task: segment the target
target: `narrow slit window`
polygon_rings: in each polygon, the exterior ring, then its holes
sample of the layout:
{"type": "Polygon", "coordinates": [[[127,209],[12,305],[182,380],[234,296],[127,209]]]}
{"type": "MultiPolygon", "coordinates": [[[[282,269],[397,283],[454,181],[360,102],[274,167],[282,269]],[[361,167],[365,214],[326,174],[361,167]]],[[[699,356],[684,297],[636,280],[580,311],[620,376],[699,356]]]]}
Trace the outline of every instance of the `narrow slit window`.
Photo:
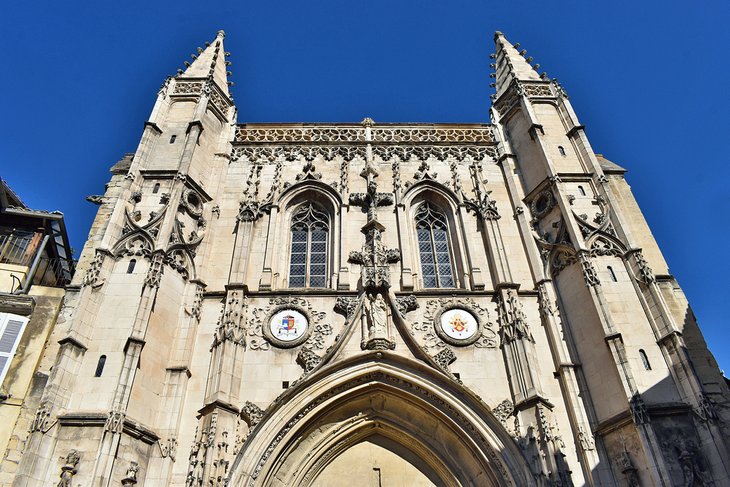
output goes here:
{"type": "Polygon", "coordinates": [[[106,360],[106,355],[101,355],[98,360],[98,361],[95,373],[95,377],[101,377],[101,376],[103,372],[106,360]]]}
{"type": "Polygon", "coordinates": [[[136,259],[131,259],[129,263],[127,268],[127,272],[128,274],[132,274],[136,265],[136,259]]]}
{"type": "Polygon", "coordinates": [[[558,150],[561,156],[566,156],[566,152],[563,146],[558,146],[558,150]]]}
{"type": "Polygon", "coordinates": [[[327,287],[327,253],[329,242],[329,220],[327,214],[319,210],[311,203],[301,207],[295,214],[292,220],[291,233],[291,245],[289,279],[289,286],[294,288],[309,287],[327,287]]]}
{"type": "Polygon", "coordinates": [[[175,143],[176,139],[177,136],[175,135],[171,135],[169,143],[171,144],[175,143]]]}
{"type": "Polygon", "coordinates": [[[617,277],[612,267],[611,266],[607,266],[607,269],[613,282],[618,282],[617,277]]]}
{"type": "Polygon", "coordinates": [[[579,185],[578,188],[579,191],[582,196],[586,196],[586,193],[583,187],[584,186],[579,185]]]}
{"type": "Polygon", "coordinates": [[[639,352],[645,370],[652,370],[649,360],[647,356],[647,355],[643,349],[640,349],[639,352]]]}
{"type": "Polygon", "coordinates": [[[156,183],[153,188],[153,194],[155,194],[159,192],[160,188],[160,183],[156,183]]]}
{"type": "Polygon", "coordinates": [[[446,217],[437,209],[427,202],[419,207],[416,213],[416,227],[423,282],[424,288],[446,288],[455,287],[454,273],[451,258],[446,217]]]}

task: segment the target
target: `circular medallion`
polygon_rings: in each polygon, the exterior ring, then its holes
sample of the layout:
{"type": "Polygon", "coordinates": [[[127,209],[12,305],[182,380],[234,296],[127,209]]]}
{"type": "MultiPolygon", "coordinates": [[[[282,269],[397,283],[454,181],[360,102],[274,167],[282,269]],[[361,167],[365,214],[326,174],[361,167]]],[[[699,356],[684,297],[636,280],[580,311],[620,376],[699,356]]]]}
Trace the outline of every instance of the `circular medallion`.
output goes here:
{"type": "Polygon", "coordinates": [[[476,315],[472,311],[461,306],[454,306],[443,309],[435,318],[435,328],[436,332],[444,341],[453,345],[462,346],[471,344],[479,337],[479,321],[476,315]]]}
{"type": "Polygon", "coordinates": [[[296,309],[288,308],[281,308],[276,310],[271,314],[267,324],[264,328],[264,334],[274,345],[285,348],[297,346],[305,341],[308,336],[308,319],[304,313],[296,309]]]}

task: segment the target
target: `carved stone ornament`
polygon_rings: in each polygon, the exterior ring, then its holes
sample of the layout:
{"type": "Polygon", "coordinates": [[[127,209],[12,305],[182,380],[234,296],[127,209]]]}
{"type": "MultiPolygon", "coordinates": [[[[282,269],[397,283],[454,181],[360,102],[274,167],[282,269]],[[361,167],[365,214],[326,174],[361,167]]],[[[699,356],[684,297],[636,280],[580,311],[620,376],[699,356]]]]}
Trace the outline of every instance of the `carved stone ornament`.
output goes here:
{"type": "MultiPolygon", "coordinates": [[[[453,299],[446,298],[430,299],[425,302],[422,317],[423,321],[414,321],[411,325],[411,332],[425,351],[431,353],[432,350],[445,348],[447,344],[436,331],[439,321],[437,317],[441,315],[443,311],[457,308],[467,310],[478,319],[478,332],[475,339],[470,344],[477,348],[497,348],[497,336],[494,330],[494,325],[490,322],[488,310],[479,304],[472,297],[453,299]]],[[[457,346],[462,344],[456,342],[457,346]]]]}
{"type": "Polygon", "coordinates": [[[462,194],[467,210],[472,211],[483,220],[496,220],[501,218],[496,205],[496,201],[490,198],[491,191],[487,191],[481,198],[473,199],[467,199],[463,193],[462,194]]]}
{"type": "Polygon", "coordinates": [[[538,219],[544,216],[555,206],[556,202],[552,192],[548,189],[541,192],[530,202],[530,207],[533,217],[538,219]]]}
{"type": "Polygon", "coordinates": [[[77,467],[80,460],[80,456],[78,450],[71,450],[65,458],[63,467],[61,467],[60,480],[57,485],[57,487],[72,487],[73,476],[77,473],[77,467]]]}
{"type": "Polygon", "coordinates": [[[434,316],[433,326],[436,333],[440,339],[449,344],[456,346],[467,346],[473,344],[479,337],[481,333],[481,322],[476,311],[467,306],[460,304],[453,303],[445,305],[434,316]]]}
{"type": "Polygon", "coordinates": [[[642,397],[639,393],[635,393],[633,397],[629,401],[630,410],[635,423],[636,425],[646,424],[650,422],[650,417],[647,409],[642,397]]]}
{"type": "MultiPolygon", "coordinates": [[[[268,350],[271,345],[284,348],[290,348],[306,343],[309,348],[315,350],[324,350],[325,337],[331,335],[333,330],[330,323],[324,322],[327,316],[326,312],[317,311],[313,309],[309,301],[303,298],[290,296],[270,298],[267,306],[252,308],[246,320],[247,324],[246,334],[248,338],[248,347],[253,350],[268,350]],[[307,324],[306,330],[299,338],[288,341],[277,339],[272,331],[272,326],[276,327],[283,324],[283,321],[278,323],[271,322],[275,314],[287,310],[292,310],[301,314],[306,318],[307,324]]],[[[282,321],[285,316],[279,317],[282,321]]]]}
{"type": "Polygon", "coordinates": [[[527,320],[527,319],[516,291],[512,289],[508,289],[499,297],[499,306],[500,334],[503,345],[514,341],[523,339],[534,342],[527,320]]]}
{"type": "Polygon", "coordinates": [[[305,374],[309,373],[312,370],[321,362],[322,358],[310,349],[302,347],[297,355],[296,361],[303,369],[305,374]]]}
{"type": "Polygon", "coordinates": [[[126,414],[122,411],[113,410],[115,411],[110,411],[105,423],[104,430],[111,433],[117,433],[121,434],[123,430],[126,414]]]}
{"type": "Polygon", "coordinates": [[[103,284],[99,279],[105,256],[103,252],[96,251],[93,259],[90,263],[89,267],[86,273],[83,278],[82,285],[87,286],[85,285],[95,286],[103,284]]]}
{"type": "Polygon", "coordinates": [[[457,359],[453,351],[449,348],[444,348],[433,357],[437,365],[447,373],[451,374],[450,368],[450,364],[456,361],[457,359]]]}
{"type": "Polygon", "coordinates": [[[600,281],[590,258],[590,254],[584,251],[578,252],[578,258],[580,262],[586,284],[591,287],[600,285],[600,281]]]}
{"type": "Polygon", "coordinates": [[[410,295],[406,296],[400,296],[396,298],[396,306],[399,313],[401,317],[405,318],[407,313],[418,309],[419,305],[417,299],[414,295],[410,295]]]}
{"type": "Polygon", "coordinates": [[[514,405],[511,400],[505,399],[496,406],[492,411],[494,415],[506,429],[509,429],[507,425],[507,421],[514,413],[514,405]]]}
{"type": "Polygon", "coordinates": [[[248,425],[252,430],[261,420],[263,418],[264,412],[260,407],[250,401],[246,401],[241,411],[241,416],[248,425]]]}
{"type": "Polygon", "coordinates": [[[31,433],[36,431],[45,432],[48,430],[51,417],[51,404],[47,401],[43,401],[39,406],[35,413],[34,418],[29,429],[30,434],[31,433]]]}
{"type": "Polygon", "coordinates": [[[339,296],[336,300],[333,310],[343,315],[348,319],[351,317],[357,307],[358,299],[353,297],[349,297],[339,296]]]}

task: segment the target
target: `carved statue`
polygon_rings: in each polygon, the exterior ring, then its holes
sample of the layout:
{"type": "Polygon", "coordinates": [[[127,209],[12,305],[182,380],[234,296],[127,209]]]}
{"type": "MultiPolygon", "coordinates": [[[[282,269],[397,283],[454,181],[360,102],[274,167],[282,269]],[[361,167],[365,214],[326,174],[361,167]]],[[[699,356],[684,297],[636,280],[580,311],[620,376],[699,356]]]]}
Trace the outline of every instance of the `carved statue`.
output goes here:
{"type": "Polygon", "coordinates": [[[369,308],[370,323],[369,326],[370,338],[385,336],[387,324],[387,305],[380,293],[373,298],[371,294],[368,299],[372,302],[369,308]]]}
{"type": "Polygon", "coordinates": [[[137,485],[137,473],[139,469],[139,464],[135,461],[131,461],[124,478],[122,480],[122,485],[126,486],[137,485]]]}
{"type": "Polygon", "coordinates": [[[61,468],[60,480],[57,485],[57,487],[71,487],[73,477],[77,472],[76,468],[79,462],[80,458],[79,452],[75,450],[71,450],[68,454],[65,459],[65,464],[61,468]]]}

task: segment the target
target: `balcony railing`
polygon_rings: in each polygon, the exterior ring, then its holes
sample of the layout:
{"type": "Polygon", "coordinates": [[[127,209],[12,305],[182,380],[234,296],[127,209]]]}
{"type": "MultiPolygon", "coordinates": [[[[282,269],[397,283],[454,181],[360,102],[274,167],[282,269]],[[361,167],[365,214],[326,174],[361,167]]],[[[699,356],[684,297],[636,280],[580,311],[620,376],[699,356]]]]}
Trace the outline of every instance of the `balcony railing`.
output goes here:
{"type": "Polygon", "coordinates": [[[73,275],[75,263],[59,259],[50,259],[43,255],[40,261],[32,282],[33,285],[52,287],[63,287],[69,284],[73,275]]]}

